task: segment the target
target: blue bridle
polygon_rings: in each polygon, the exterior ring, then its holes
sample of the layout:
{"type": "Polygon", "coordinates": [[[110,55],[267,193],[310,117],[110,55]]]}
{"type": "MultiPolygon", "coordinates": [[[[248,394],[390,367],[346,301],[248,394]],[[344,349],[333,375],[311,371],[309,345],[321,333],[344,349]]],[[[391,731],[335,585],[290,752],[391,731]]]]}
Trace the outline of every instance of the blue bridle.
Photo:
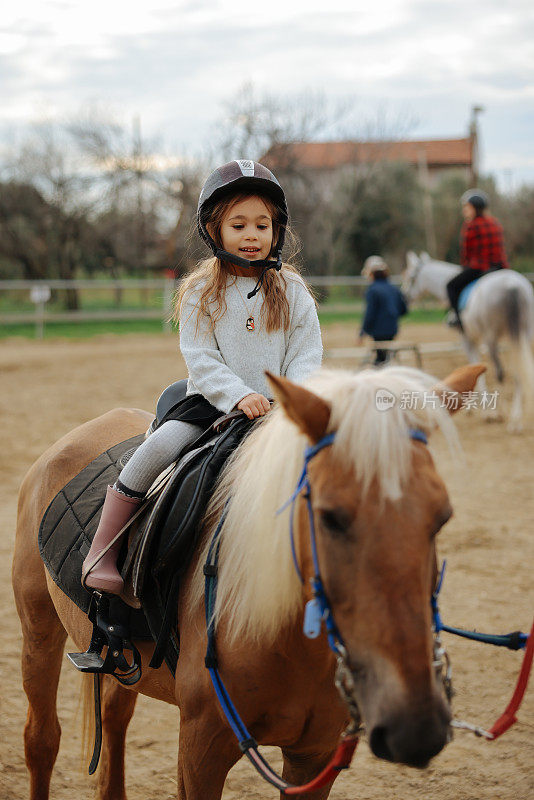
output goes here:
{"type": "MultiPolygon", "coordinates": [[[[315,444],[307,447],[304,453],[304,465],[295,490],[278,514],[291,504],[290,523],[291,548],[295,568],[302,584],[304,580],[297,559],[294,534],[294,516],[296,500],[303,489],[308,511],[311,548],[315,576],[310,580],[314,597],[306,604],[303,629],[307,638],[315,638],[320,635],[322,623],[324,622],[330,647],[336,655],[344,655],[346,652],[342,638],[337,628],[321,577],[317,549],[315,526],[311,497],[311,489],[308,476],[308,465],[315,455],[333,443],[335,439],[335,432],[326,435],[315,444]]],[[[431,604],[434,633],[438,634],[443,631],[484,643],[505,647],[512,650],[524,649],[528,640],[528,635],[519,631],[501,635],[486,634],[453,627],[444,624],[439,613],[438,596],[443,583],[445,568],[444,561],[440,574],[437,586],[431,598],[431,604]]],[[[421,429],[409,429],[408,434],[411,439],[427,445],[428,441],[426,434],[421,429]]]]}
{"type": "MultiPolygon", "coordinates": [[[[309,518],[309,527],[314,573],[311,583],[314,597],[306,605],[304,620],[304,634],[309,638],[318,638],[324,621],[330,648],[335,653],[337,662],[336,685],[348,708],[355,731],[359,724],[359,712],[354,698],[352,678],[347,651],[335,622],[320,574],[313,509],[311,499],[311,489],[308,476],[308,464],[320,452],[335,441],[335,432],[324,436],[316,444],[306,447],[304,454],[304,465],[294,492],[278,513],[291,505],[290,520],[291,548],[296,571],[303,585],[304,581],[297,559],[294,538],[294,511],[298,496],[304,489],[309,518]]],[[[205,660],[205,665],[209,671],[218,700],[243,752],[267,781],[278,788],[284,794],[289,784],[274,773],[258,750],[257,743],[248,731],[230,697],[218,671],[214,612],[216,599],[220,536],[229,507],[227,501],[211,542],[204,567],[205,583],[205,610],[208,642],[205,660]]],[[[434,665],[440,674],[445,653],[441,646],[439,634],[442,630],[472,639],[512,649],[524,649],[528,640],[528,635],[518,632],[502,636],[492,636],[450,627],[443,624],[439,612],[437,599],[443,581],[444,571],[443,566],[437,587],[431,599],[435,643],[434,652],[434,665]]],[[[427,436],[421,429],[408,429],[408,436],[413,440],[428,444],[427,436]]],[[[443,681],[446,692],[450,696],[450,664],[446,658],[447,669],[443,681]]]]}
{"type": "MultiPolygon", "coordinates": [[[[345,656],[346,652],[343,640],[335,623],[331,607],[326,594],[320,572],[316,538],[315,523],[311,498],[311,489],[308,476],[308,466],[311,460],[320,452],[334,443],[336,433],[330,433],[321,438],[318,442],[305,448],[304,455],[304,465],[295,490],[287,502],[279,509],[278,514],[291,505],[290,516],[290,534],[292,555],[296,571],[302,584],[304,580],[297,560],[294,531],[294,516],[296,500],[303,490],[308,512],[311,550],[314,570],[314,577],[310,579],[314,598],[307,602],[305,609],[303,631],[308,638],[316,638],[320,635],[322,623],[324,622],[329,645],[336,656],[345,656]]],[[[425,433],[419,429],[409,429],[408,434],[411,439],[422,442],[426,445],[428,441],[425,433]]]]}

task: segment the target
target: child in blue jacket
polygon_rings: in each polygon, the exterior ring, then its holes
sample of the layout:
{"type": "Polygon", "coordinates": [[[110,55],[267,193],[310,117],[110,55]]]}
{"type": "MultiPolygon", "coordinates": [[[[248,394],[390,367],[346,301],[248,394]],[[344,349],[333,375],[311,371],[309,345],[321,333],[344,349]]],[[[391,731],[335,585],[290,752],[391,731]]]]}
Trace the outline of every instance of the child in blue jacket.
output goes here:
{"type": "MultiPolygon", "coordinates": [[[[398,288],[388,281],[389,269],[385,261],[379,256],[371,256],[365,260],[362,274],[372,281],[365,294],[366,304],[366,310],[360,333],[359,340],[362,344],[364,335],[368,335],[376,341],[392,341],[398,333],[398,318],[407,313],[406,301],[398,288]]],[[[384,364],[388,359],[388,349],[377,349],[374,365],[384,364]]]]}

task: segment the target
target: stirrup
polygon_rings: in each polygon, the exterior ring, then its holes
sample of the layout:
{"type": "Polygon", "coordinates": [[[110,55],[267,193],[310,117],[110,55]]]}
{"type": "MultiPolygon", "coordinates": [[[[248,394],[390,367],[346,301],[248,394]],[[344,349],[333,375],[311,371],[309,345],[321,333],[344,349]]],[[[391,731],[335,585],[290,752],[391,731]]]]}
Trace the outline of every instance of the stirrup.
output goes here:
{"type": "Polygon", "coordinates": [[[82,653],[67,653],[68,658],[80,672],[93,674],[94,692],[95,733],[93,753],[88,771],[90,775],[94,774],[99,763],[102,741],[102,725],[100,683],[100,675],[105,674],[113,675],[122,685],[131,686],[141,679],[141,659],[139,651],[131,641],[129,631],[126,625],[110,621],[110,598],[95,589],[92,594],[88,612],[88,616],[93,625],[92,637],[88,650],[82,653]],[[124,648],[132,652],[132,664],[128,663],[123,652],[124,648]],[[108,648],[104,659],[101,654],[104,647],[108,648]]]}
{"type": "Polygon", "coordinates": [[[88,650],[81,653],[67,653],[68,658],[79,671],[86,673],[109,674],[116,678],[123,685],[131,686],[140,680],[142,674],[140,653],[130,639],[130,633],[127,625],[110,621],[109,603],[110,597],[96,590],[92,594],[88,614],[89,619],[93,624],[93,628],[91,640],[88,650]],[[131,651],[133,660],[129,664],[123,651],[125,649],[131,651]],[[101,656],[104,647],[108,647],[105,658],[101,656]]]}

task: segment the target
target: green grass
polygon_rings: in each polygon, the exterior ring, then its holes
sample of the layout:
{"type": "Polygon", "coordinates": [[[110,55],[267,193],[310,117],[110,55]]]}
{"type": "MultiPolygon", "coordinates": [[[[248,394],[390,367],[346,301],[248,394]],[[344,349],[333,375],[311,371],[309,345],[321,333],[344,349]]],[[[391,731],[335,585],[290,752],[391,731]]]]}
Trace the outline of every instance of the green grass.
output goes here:
{"type": "MultiPolygon", "coordinates": [[[[116,301],[116,294],[112,289],[102,288],[103,289],[78,290],[79,310],[90,311],[153,309],[163,308],[163,296],[161,290],[151,289],[122,289],[120,304],[116,301]]],[[[0,293],[0,312],[9,313],[31,313],[36,307],[29,297],[29,293],[12,290],[0,293]]],[[[54,292],[52,299],[46,305],[47,312],[52,313],[65,311],[64,290],[54,292]]]]}
{"type": "MultiPolygon", "coordinates": [[[[163,330],[162,321],[157,320],[142,320],[90,321],[77,323],[69,322],[51,322],[46,324],[44,328],[44,339],[66,338],[70,339],[89,338],[97,335],[126,334],[138,333],[151,334],[161,334],[163,330]]],[[[32,339],[36,338],[35,325],[29,323],[4,325],[0,326],[0,339],[15,337],[28,338],[32,339]]]]}
{"type": "MultiPolygon", "coordinates": [[[[152,320],[102,320],[82,322],[49,322],[44,327],[44,339],[66,338],[71,339],[89,338],[96,335],[127,334],[135,333],[152,334],[162,334],[162,322],[157,319],[152,320]]],[[[354,310],[354,312],[336,313],[325,311],[319,313],[321,325],[326,326],[337,323],[352,323],[356,327],[361,324],[362,312],[354,310]]],[[[0,328],[0,339],[5,339],[11,337],[18,337],[32,339],[36,338],[35,325],[30,323],[14,324],[3,324],[0,328]]],[[[412,310],[405,320],[411,323],[435,323],[443,321],[444,313],[443,309],[421,308],[412,310]]]]}
{"type": "MultiPolygon", "coordinates": [[[[408,321],[411,323],[435,323],[442,322],[445,314],[444,310],[439,308],[414,308],[410,313],[401,320],[401,326],[403,321],[408,321]]],[[[322,325],[328,325],[336,323],[351,322],[357,324],[361,323],[363,316],[363,311],[359,311],[339,313],[328,312],[327,310],[319,312],[319,318],[322,325]]]]}

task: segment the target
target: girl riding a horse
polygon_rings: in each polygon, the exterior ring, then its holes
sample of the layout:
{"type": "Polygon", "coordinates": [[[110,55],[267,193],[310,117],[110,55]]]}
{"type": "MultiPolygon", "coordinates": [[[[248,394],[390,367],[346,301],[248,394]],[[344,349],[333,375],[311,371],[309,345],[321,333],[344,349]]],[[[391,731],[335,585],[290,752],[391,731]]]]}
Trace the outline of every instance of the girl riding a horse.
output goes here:
{"type": "Polygon", "coordinates": [[[315,303],[304,281],[295,268],[282,262],[282,251],[288,220],[288,212],[284,191],[273,174],[261,164],[246,159],[226,163],[210,175],[202,190],[198,204],[197,223],[199,234],[212,250],[213,257],[201,263],[182,285],[177,295],[176,314],[180,329],[180,346],[189,374],[186,400],[181,403],[173,417],[168,418],[144,441],[124,468],[114,486],[109,486],[98,529],[83,565],[82,582],[85,587],[113,594],[122,594],[124,586],[116,564],[122,536],[101,556],[101,552],[110,544],[133,515],[157,476],[176,460],[181,451],[218,418],[234,409],[242,410],[251,420],[269,412],[272,395],[265,377],[265,370],[299,382],[321,366],[322,341],[315,303]]]}
{"type": "Polygon", "coordinates": [[[464,222],[461,233],[461,264],[464,269],[447,284],[447,291],[451,307],[455,315],[451,320],[451,325],[462,328],[462,323],[459,312],[458,305],[461,292],[469,284],[481,277],[489,271],[509,267],[505,254],[502,227],[496,219],[486,213],[489,202],[487,194],[479,189],[473,189],[465,192],[461,199],[464,222]]]}

